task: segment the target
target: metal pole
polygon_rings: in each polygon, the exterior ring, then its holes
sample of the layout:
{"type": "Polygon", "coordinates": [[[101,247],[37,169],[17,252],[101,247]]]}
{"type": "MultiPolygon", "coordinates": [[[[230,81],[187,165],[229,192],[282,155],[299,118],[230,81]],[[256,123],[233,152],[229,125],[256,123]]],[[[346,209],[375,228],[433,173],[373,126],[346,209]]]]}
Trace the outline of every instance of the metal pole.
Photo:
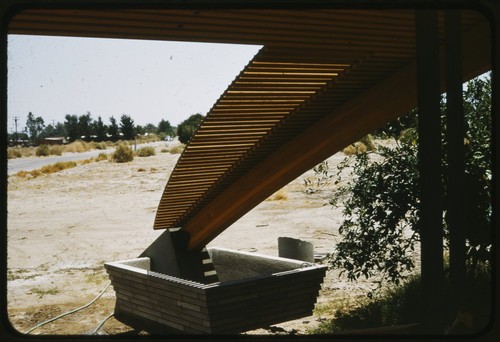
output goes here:
{"type": "Polygon", "coordinates": [[[430,333],[442,333],[444,328],[443,321],[443,292],[444,287],[442,214],[441,153],[440,115],[439,54],[437,12],[433,10],[416,10],[416,45],[417,67],[417,86],[419,146],[418,154],[419,158],[420,184],[420,208],[419,227],[421,242],[421,266],[423,305],[423,314],[422,321],[425,332],[430,333]]]}

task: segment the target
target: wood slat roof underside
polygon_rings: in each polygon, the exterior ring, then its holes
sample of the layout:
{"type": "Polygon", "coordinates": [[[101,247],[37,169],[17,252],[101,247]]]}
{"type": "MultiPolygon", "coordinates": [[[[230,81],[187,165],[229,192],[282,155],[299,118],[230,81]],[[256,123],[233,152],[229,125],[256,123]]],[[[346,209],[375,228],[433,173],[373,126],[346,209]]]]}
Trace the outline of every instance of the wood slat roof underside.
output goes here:
{"type": "MultiPolygon", "coordinates": [[[[416,105],[415,88],[415,56],[414,11],[410,10],[199,10],[56,10],[32,9],[20,13],[10,22],[9,33],[230,43],[263,45],[261,49],[229,86],[209,112],[181,156],[169,179],[159,205],[154,225],[155,229],[182,228],[191,233],[190,248],[201,248],[234,222],[275,191],[325,158],[389,120],[403,114],[416,105]],[[296,150],[299,142],[304,146],[296,150]]],[[[484,18],[477,13],[461,11],[464,51],[474,51],[464,55],[464,80],[489,70],[489,28],[484,18]]],[[[440,13],[440,39],[443,40],[443,17],[440,13]]]]}

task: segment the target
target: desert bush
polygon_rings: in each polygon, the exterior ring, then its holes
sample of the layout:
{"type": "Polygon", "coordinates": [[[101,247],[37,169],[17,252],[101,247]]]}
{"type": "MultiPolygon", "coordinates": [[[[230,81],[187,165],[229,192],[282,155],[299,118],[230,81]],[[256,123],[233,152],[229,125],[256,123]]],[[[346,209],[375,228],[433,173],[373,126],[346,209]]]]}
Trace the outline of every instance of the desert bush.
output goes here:
{"type": "Polygon", "coordinates": [[[78,140],[69,144],[64,147],[64,152],[72,152],[74,153],[78,152],[78,153],[87,151],[86,150],[85,147],[84,142],[78,140]]]}
{"type": "Polygon", "coordinates": [[[105,160],[108,160],[108,154],[104,153],[99,153],[99,154],[94,160],[97,162],[105,160]]]}
{"type": "Polygon", "coordinates": [[[30,171],[26,171],[22,170],[22,171],[17,172],[15,175],[20,178],[27,178],[30,173],[28,172],[30,171]]]}
{"type": "Polygon", "coordinates": [[[343,149],[343,153],[348,156],[357,154],[361,153],[365,153],[367,150],[367,146],[362,142],[357,142],[353,144],[351,144],[343,149]]]}
{"type": "Polygon", "coordinates": [[[39,156],[49,156],[50,152],[49,146],[47,145],[43,145],[43,144],[39,146],[38,147],[36,150],[36,155],[39,156]]]}
{"type": "Polygon", "coordinates": [[[169,152],[172,154],[177,154],[182,153],[183,149],[184,151],[185,145],[183,144],[177,144],[169,147],[169,152]]]}
{"type": "Polygon", "coordinates": [[[270,201],[283,201],[288,200],[288,196],[287,192],[285,188],[283,188],[277,191],[266,200],[270,201]]]}
{"type": "Polygon", "coordinates": [[[49,174],[58,172],[67,169],[72,168],[77,166],[77,163],[73,161],[68,161],[70,162],[58,162],[54,164],[47,165],[40,168],[40,171],[45,174],[49,174]]]}
{"type": "Polygon", "coordinates": [[[107,144],[104,142],[100,142],[95,144],[95,149],[102,150],[108,149],[107,148],[107,144]]]}
{"type": "Polygon", "coordinates": [[[136,155],[139,157],[145,157],[157,155],[156,154],[154,147],[150,146],[146,146],[141,148],[136,151],[136,155]]]}
{"type": "Polygon", "coordinates": [[[77,163],[73,161],[67,162],[59,162],[54,164],[46,165],[41,168],[30,171],[20,171],[16,173],[16,176],[20,178],[36,178],[40,176],[58,172],[67,169],[72,168],[77,166],[77,163]]]}
{"type": "Polygon", "coordinates": [[[418,133],[416,129],[417,128],[409,128],[402,131],[399,137],[399,139],[402,143],[409,144],[415,144],[418,138],[418,133]]]}
{"type": "Polygon", "coordinates": [[[116,148],[111,157],[113,162],[120,163],[129,162],[133,160],[134,158],[134,153],[131,148],[127,145],[123,144],[119,144],[116,148]]]}
{"type": "Polygon", "coordinates": [[[7,153],[7,157],[8,159],[12,159],[19,158],[23,156],[22,151],[20,148],[8,148],[7,153]]]}
{"type": "Polygon", "coordinates": [[[368,134],[359,141],[364,144],[368,152],[369,151],[375,151],[376,149],[376,148],[373,137],[371,134],[368,134]]]}
{"type": "Polygon", "coordinates": [[[55,145],[50,147],[50,152],[49,150],[50,155],[54,155],[61,156],[63,151],[63,150],[62,146],[55,145]]]}

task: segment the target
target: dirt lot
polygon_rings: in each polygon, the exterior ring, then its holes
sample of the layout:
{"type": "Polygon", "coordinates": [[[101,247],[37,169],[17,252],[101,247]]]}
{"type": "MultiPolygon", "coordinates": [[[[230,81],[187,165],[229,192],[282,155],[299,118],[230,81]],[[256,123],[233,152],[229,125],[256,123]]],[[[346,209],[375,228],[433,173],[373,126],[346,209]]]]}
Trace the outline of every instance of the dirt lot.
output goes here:
{"type": "MultiPolygon", "coordinates": [[[[158,203],[166,183],[179,155],[159,152],[162,147],[158,145],[156,156],[142,158],[136,157],[133,162],[121,164],[104,161],[83,165],[54,174],[33,179],[21,179],[15,176],[9,177],[8,192],[8,306],[9,318],[14,328],[21,332],[25,332],[40,322],[88,303],[100,293],[109,282],[103,266],[104,262],[137,257],[163,231],[154,231],[152,227],[158,203]]],[[[285,236],[297,238],[312,242],[317,253],[329,253],[334,249],[337,239],[337,228],[342,220],[341,211],[326,204],[330,191],[327,187],[320,193],[308,195],[304,192],[303,179],[307,174],[287,185],[283,191],[287,198],[279,200],[266,200],[217,237],[210,245],[278,256],[278,237],[285,236]]],[[[330,301],[350,305],[374,286],[374,281],[349,282],[338,275],[338,270],[329,270],[319,297],[315,315],[253,331],[247,334],[295,333],[303,334],[331,315],[330,301]]],[[[34,330],[32,334],[90,334],[104,318],[114,311],[114,292],[111,286],[95,303],[80,311],[34,330]]],[[[131,328],[111,318],[99,329],[99,334],[114,334],[132,332],[131,328]]],[[[344,155],[340,152],[329,159],[332,171],[344,155]]]]}

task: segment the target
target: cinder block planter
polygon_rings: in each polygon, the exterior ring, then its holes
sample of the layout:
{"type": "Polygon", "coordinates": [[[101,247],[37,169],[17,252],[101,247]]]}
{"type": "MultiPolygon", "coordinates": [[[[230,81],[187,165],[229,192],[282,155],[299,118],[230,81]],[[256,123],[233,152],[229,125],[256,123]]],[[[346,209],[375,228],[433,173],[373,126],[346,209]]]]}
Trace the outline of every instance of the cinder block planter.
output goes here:
{"type": "Polygon", "coordinates": [[[200,333],[236,333],[310,315],[314,307],[327,267],[295,260],[212,247],[209,251],[220,281],[212,284],[204,284],[151,271],[151,259],[147,257],[104,264],[116,293],[115,317],[130,325],[171,328],[173,332],[200,333]]]}

